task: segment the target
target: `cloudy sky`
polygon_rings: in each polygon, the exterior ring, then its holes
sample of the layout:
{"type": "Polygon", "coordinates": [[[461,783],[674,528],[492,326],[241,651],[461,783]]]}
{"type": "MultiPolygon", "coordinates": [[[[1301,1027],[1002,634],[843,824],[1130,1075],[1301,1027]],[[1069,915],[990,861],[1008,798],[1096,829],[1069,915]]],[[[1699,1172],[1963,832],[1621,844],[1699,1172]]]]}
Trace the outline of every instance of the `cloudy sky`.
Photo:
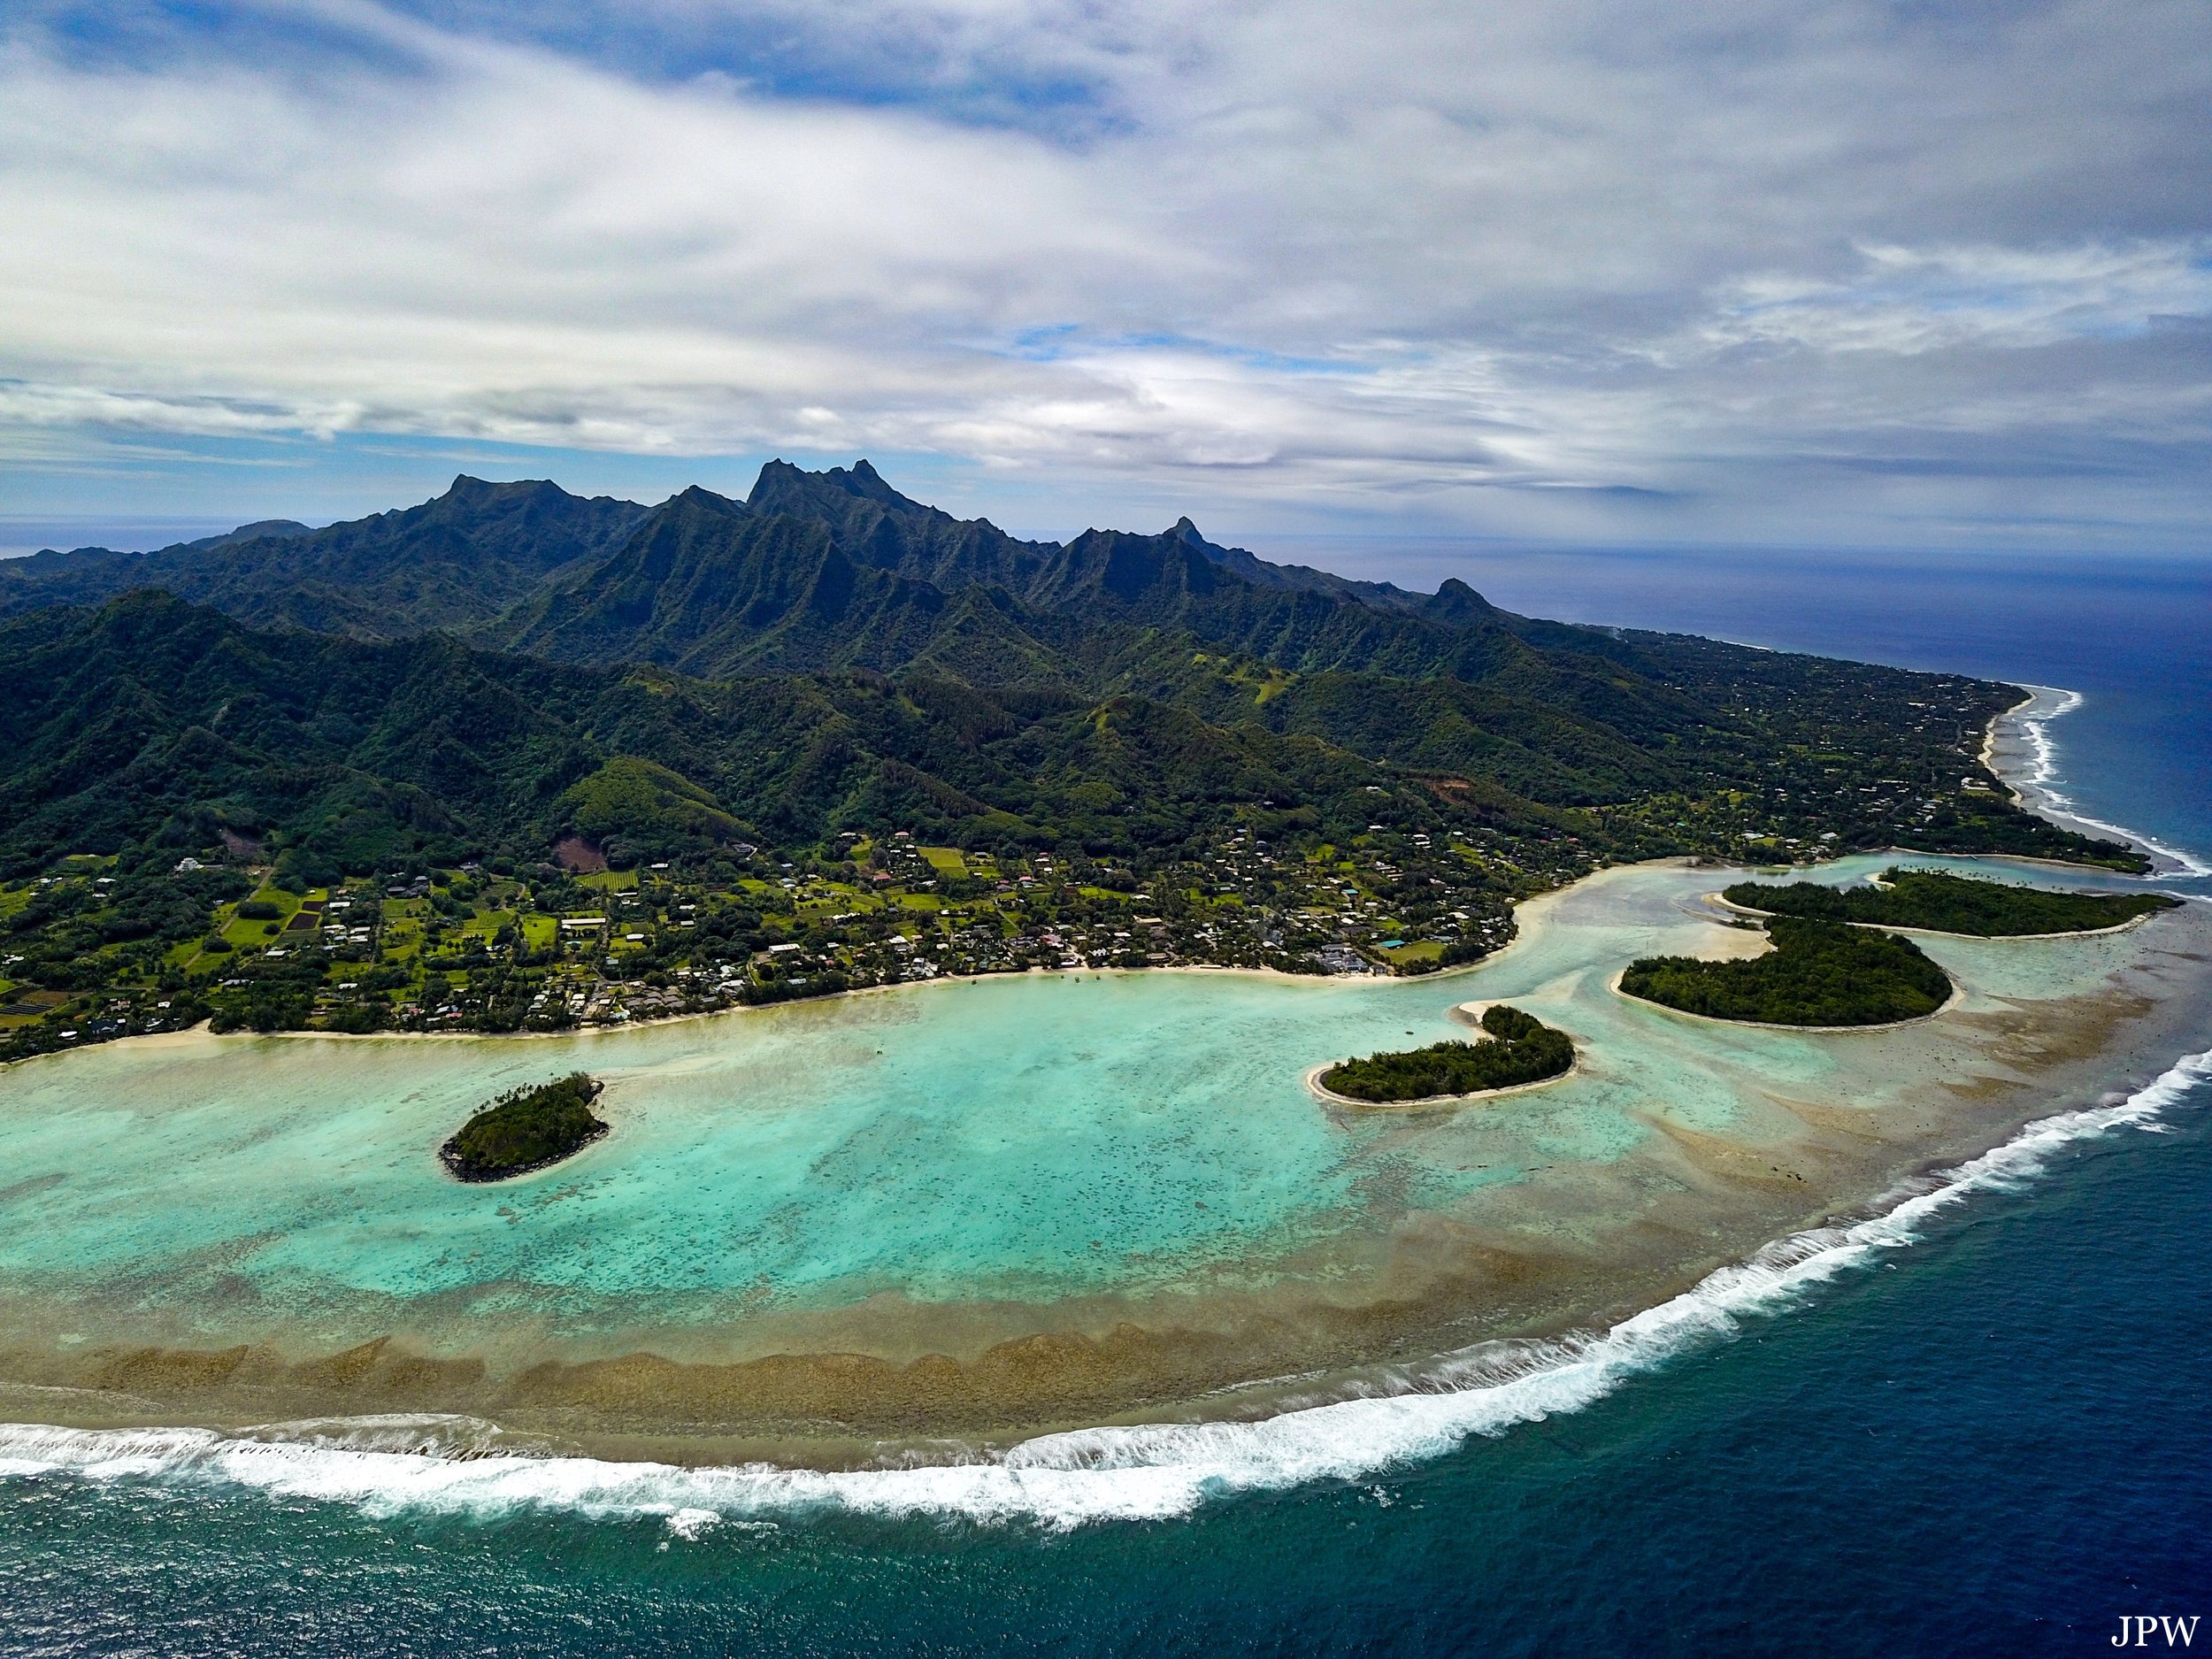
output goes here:
{"type": "Polygon", "coordinates": [[[1225,539],[1372,532],[1603,542],[2197,551],[2212,546],[2212,12],[2204,0],[11,0],[0,44],[0,545],[281,515],[319,520],[424,498],[460,469],[657,499],[689,480],[741,491],[768,454],[826,464],[866,454],[910,491],[1037,534],[1193,516],[1225,539]]]}

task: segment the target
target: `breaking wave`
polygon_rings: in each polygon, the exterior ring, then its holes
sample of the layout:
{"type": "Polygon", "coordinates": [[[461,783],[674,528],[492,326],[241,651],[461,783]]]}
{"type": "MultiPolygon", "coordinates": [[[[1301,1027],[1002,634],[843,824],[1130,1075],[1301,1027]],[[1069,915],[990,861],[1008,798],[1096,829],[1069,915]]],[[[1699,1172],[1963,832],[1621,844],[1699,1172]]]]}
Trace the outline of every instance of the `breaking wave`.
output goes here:
{"type": "Polygon", "coordinates": [[[1932,1216],[1978,1192],[2014,1190],[2040,1172],[2061,1148],[2126,1126],[2157,1130],[2161,1115],[2212,1075],[2212,1051],[2185,1057],[2147,1087],[2110,1103],[2037,1120],[1995,1149],[1891,1194],[1878,1213],[1855,1224],[1794,1234],[1608,1331],[1545,1341],[1481,1344],[1394,1377],[1371,1394],[1298,1409],[1260,1421],[1102,1427],[1043,1436],[968,1461],[839,1472],[757,1465],[696,1469],[544,1454],[478,1419],[433,1416],[327,1419],[227,1433],[188,1428],[88,1431],[27,1425],[0,1425],[0,1479],[69,1479],[219,1486],[353,1506],[373,1516],[429,1512],[484,1521],[533,1509],[660,1525],[680,1538],[826,1513],[1019,1522],[1059,1531],[1097,1522],[1172,1519],[1218,1497],[1361,1478],[1447,1455],[1471,1439],[1584,1408],[1686,1350],[1734,1333],[1745,1318],[1778,1313],[1835,1276],[1915,1242],[1932,1216]]]}
{"type": "Polygon", "coordinates": [[[2059,774],[2056,747],[2048,729],[2052,723],[2082,707],[2085,700],[2081,693],[2059,687],[2034,687],[2038,703],[2047,695],[2060,698],[2056,704],[2047,709],[2037,709],[2018,717],[2018,726],[2028,745],[2032,759],[2025,773],[2012,781],[2050,810],[2078,824],[2111,833],[2178,866],[2172,873],[2195,878],[2212,876],[2212,866],[2187,851],[2161,842],[2139,832],[2085,815],[2070,796],[2055,786],[2059,774]]]}

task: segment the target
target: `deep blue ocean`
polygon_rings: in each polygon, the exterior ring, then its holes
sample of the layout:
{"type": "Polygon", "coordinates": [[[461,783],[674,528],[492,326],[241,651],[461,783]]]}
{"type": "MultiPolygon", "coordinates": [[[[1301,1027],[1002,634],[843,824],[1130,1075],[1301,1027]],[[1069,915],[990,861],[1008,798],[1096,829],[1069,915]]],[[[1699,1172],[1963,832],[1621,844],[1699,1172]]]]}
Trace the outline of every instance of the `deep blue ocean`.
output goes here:
{"type": "MultiPolygon", "coordinates": [[[[1079,1526],[799,1514],[680,1532],[656,1516],[603,1520],[543,1505],[478,1519],[293,1497],[197,1480],[0,1472],[0,1649],[9,1654],[684,1655],[2023,1655],[2108,1653],[2122,1617],[2205,1615],[2194,1646],[2212,1648],[2212,1087],[2200,1084],[2143,1123],[2064,1144],[2028,1179],[1988,1185],[1921,1224],[1917,1243],[1873,1254],[1777,1311],[1747,1316],[1591,1403],[1373,1477],[1220,1499],[1179,1520],[1079,1526]]],[[[2212,855],[2212,565],[1502,553],[1453,565],[1499,603],[1529,613],[1709,633],[1737,640],[2070,687],[2088,701],[2053,726],[2064,786],[2085,812],[2212,855]]]]}

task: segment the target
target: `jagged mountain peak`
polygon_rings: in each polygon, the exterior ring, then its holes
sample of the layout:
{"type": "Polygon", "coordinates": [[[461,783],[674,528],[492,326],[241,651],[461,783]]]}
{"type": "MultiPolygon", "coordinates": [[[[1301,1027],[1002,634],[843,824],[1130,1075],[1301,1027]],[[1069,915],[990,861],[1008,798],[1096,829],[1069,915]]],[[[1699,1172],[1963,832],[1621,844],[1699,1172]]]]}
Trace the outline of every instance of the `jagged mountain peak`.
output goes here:
{"type": "MultiPolygon", "coordinates": [[[[890,665],[939,649],[940,631],[969,593],[1002,595],[1013,634],[990,649],[1004,672],[1035,678],[1037,641],[1071,654],[1066,671],[1079,677],[1144,640],[1178,636],[1304,671],[1335,667],[1406,673],[1486,673],[1511,653],[1508,620],[1456,580],[1432,597],[1263,558],[1210,541],[1187,515],[1155,534],[1094,529],[1064,543],[1016,540],[983,519],[961,519],[902,495],[865,459],[814,472],[780,458],[765,464],[744,502],[693,485],[654,507],[572,495],[547,480],[495,482],[462,472],[442,495],[414,506],[310,532],[280,526],[147,556],[58,556],[0,572],[0,616],[52,603],[96,602],[133,587],[161,586],[248,622],[386,639],[439,628],[570,661],[657,661],[707,674],[858,663],[890,665]]],[[[981,658],[964,643],[963,672],[982,673],[981,658]]]]}
{"type": "Polygon", "coordinates": [[[750,510],[750,503],[723,495],[698,485],[692,485],[677,493],[663,503],[662,511],[675,508],[702,509],[733,516],[742,516],[750,510]]]}
{"type": "Polygon", "coordinates": [[[1128,648],[1133,630],[1186,634],[1210,645],[1256,653],[1298,669],[1386,666],[1398,672],[1488,672],[1515,649],[1499,633],[1498,615],[1462,583],[1438,602],[1380,583],[1356,581],[1211,543],[1187,515],[1156,534],[1093,528],[1064,543],[1018,541],[983,519],[963,520],[901,495],[865,460],[815,472],[779,458],[765,464],[742,506],[696,489],[673,498],[638,527],[623,552],[541,603],[505,638],[521,649],[589,661],[657,660],[710,675],[762,665],[818,666],[843,662],[895,663],[936,635],[949,601],[976,589],[1005,595],[1025,637],[1085,641],[1092,656],[1128,648]]]}
{"type": "Polygon", "coordinates": [[[1421,615],[1448,625],[1459,626],[1494,618],[1502,614],[1480,594],[1459,578],[1454,577],[1444,580],[1435,595],[1424,597],[1418,607],[1421,615]]]}
{"type": "Polygon", "coordinates": [[[885,481],[866,458],[861,458],[850,468],[834,467],[814,472],[779,458],[764,464],[748,498],[748,504],[760,510],[791,511],[826,505],[826,498],[853,497],[909,512],[931,512],[934,510],[903,495],[885,481]]]}

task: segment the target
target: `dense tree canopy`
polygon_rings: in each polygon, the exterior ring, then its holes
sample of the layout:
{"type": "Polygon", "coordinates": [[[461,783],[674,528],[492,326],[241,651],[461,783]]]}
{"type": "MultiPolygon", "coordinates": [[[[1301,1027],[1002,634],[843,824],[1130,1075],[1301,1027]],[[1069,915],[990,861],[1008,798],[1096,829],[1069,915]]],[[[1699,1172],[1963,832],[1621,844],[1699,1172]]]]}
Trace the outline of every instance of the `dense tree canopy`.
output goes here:
{"type": "Polygon", "coordinates": [[[440,1150],[441,1158],[457,1179],[476,1183],[510,1178],[561,1161],[608,1132],[608,1125],[594,1115],[590,1107],[603,1086],[585,1073],[576,1072],[546,1084],[511,1091],[475,1114],[440,1150]]]}
{"type": "Polygon", "coordinates": [[[1829,921],[1777,916],[1768,926],[1775,949],[1758,957],[1716,961],[1680,956],[1640,958],[1625,969],[1619,986],[1624,994],[1691,1013],[1723,1019],[1806,1026],[1872,1025],[1917,1018],[1937,1011],[1950,996],[1951,982],[1942,970],[1908,940],[1829,921]]]}
{"type": "Polygon", "coordinates": [[[1878,885],[1841,887],[1803,882],[1781,885],[1742,883],[1729,887],[1723,895],[1731,903],[1767,913],[1986,937],[2032,935],[2094,930],[2116,926],[2143,915],[2174,907],[2180,902],[2162,895],[2063,892],[1940,872],[1891,868],[1878,885]]]}
{"type": "Polygon", "coordinates": [[[1345,1062],[1321,1074],[1322,1087],[1353,1099],[1381,1103],[1469,1094],[1528,1084],[1560,1075],[1573,1066],[1575,1055],[1571,1039],[1521,1010],[1504,1004],[1486,1010],[1481,1023],[1489,1037],[1479,1042],[1447,1041],[1412,1050],[1379,1054],[1345,1062]]]}

